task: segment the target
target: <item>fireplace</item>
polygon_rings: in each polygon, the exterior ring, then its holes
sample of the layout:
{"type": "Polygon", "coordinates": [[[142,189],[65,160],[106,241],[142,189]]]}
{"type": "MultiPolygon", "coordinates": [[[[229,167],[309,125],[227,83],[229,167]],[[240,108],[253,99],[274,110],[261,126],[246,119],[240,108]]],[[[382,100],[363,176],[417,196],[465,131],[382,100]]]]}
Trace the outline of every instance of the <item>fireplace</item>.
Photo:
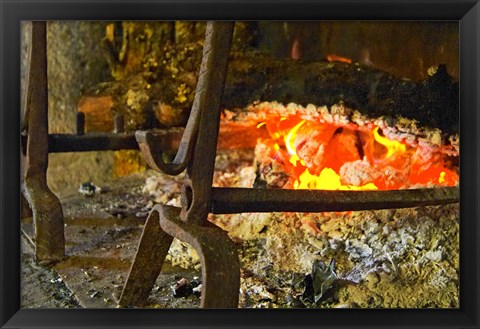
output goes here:
{"type": "MultiPolygon", "coordinates": [[[[148,132],[136,132],[137,140],[149,166],[170,175],[177,175],[187,169],[186,183],[181,189],[181,207],[162,205],[154,207],[148,219],[120,301],[121,306],[142,305],[151,291],[174,237],[193,246],[198,253],[202,272],[202,289],[201,306],[211,308],[237,307],[240,273],[236,246],[217,226],[209,227],[208,213],[238,213],[278,211],[305,212],[343,211],[399,208],[455,203],[458,199],[458,189],[454,187],[458,182],[458,167],[447,163],[449,155],[455,157],[455,146],[438,144],[439,132],[432,133],[431,144],[419,141],[404,129],[402,137],[393,136],[395,131],[380,119],[373,121],[341,106],[333,107],[329,110],[310,106],[304,110],[278,107],[278,113],[261,107],[251,112],[265,119],[255,123],[257,129],[265,125],[269,138],[257,141],[256,150],[257,176],[254,183],[267,189],[223,188],[211,188],[215,157],[215,146],[218,135],[223,85],[227,75],[227,52],[230,46],[227,36],[234,32],[230,23],[208,23],[207,28],[204,55],[192,110],[178,152],[172,162],[168,163],[158,155],[152,134],[148,132]],[[332,194],[324,190],[349,190],[332,194]],[[423,185],[434,189],[410,189],[423,185]],[[389,190],[380,192],[354,190],[389,190]],[[311,189],[320,189],[319,194],[311,189]]],[[[295,295],[294,300],[305,305],[318,303],[333,283],[339,278],[335,272],[333,259],[326,263],[321,256],[313,259],[311,272],[303,281],[303,293],[295,295]]],[[[431,80],[419,88],[426,88],[428,94],[433,84],[455,89],[453,81],[449,77],[444,66],[440,66],[431,72],[431,80]]],[[[382,268],[385,273],[397,273],[397,267],[388,250],[384,250],[394,269],[382,268]]],[[[362,255],[366,251],[358,251],[359,242],[351,246],[347,239],[345,250],[353,250],[362,255]]],[[[343,280],[354,282],[363,280],[361,273],[354,280],[347,275],[343,280]]],[[[369,98],[377,98],[379,91],[370,89],[369,98]]],[[[432,100],[432,104],[447,106],[442,99],[432,100]]],[[[316,224],[312,220],[310,227],[314,232],[316,224]]],[[[412,123],[405,123],[411,129],[412,123]]],[[[397,116],[394,121],[402,119],[397,116]]]]}
{"type": "MultiPolygon", "coordinates": [[[[431,307],[458,307],[459,144],[458,133],[458,83],[448,74],[445,64],[430,68],[424,81],[405,80],[341,56],[331,55],[321,62],[301,61],[301,45],[306,45],[301,33],[292,37],[291,59],[275,62],[261,56],[253,58],[265,61],[265,71],[279,70],[287,76],[274,87],[270,78],[248,82],[246,78],[256,68],[234,53],[229,58],[227,35],[232,32],[232,23],[209,27],[202,67],[189,120],[183,107],[176,109],[170,104],[149,100],[148,110],[133,112],[143,101],[142,94],[132,86],[155,88],[155,64],[149,62],[144,86],[135,74],[127,91],[105,96],[114,89],[96,90],[96,94],[85,95],[78,108],[88,121],[92,110],[111,111],[122,97],[130,112],[116,107],[115,129],[119,134],[129,129],[128,146],[134,138],[150,168],[175,176],[187,171],[181,189],[151,209],[120,302],[122,306],[144,306],[163,265],[163,259],[202,269],[201,285],[190,289],[200,294],[203,307],[236,307],[239,299],[242,307],[431,307]],[[228,58],[237,62],[237,71],[245,74],[236,80],[227,74],[228,58]],[[264,97],[276,97],[267,102],[256,101],[257,91],[248,90],[259,85],[264,97]],[[181,141],[177,130],[167,129],[169,125],[186,125],[181,141]],[[164,148],[177,148],[181,150],[172,159],[164,148]],[[296,103],[293,94],[300,84],[304,87],[296,103]],[[197,254],[184,244],[173,242],[174,237],[193,246],[197,254]],[[216,157],[217,134],[219,152],[216,157]],[[224,167],[220,170],[223,155],[224,167]]],[[[178,105],[189,100],[189,77],[184,75],[174,98],[178,105]]],[[[50,136],[49,147],[58,150],[61,136],[50,136]]],[[[114,45],[114,30],[109,26],[106,40],[114,45]]],[[[189,283],[179,280],[175,292],[189,283]]],[[[154,196],[159,192],[146,186],[146,191],[154,196]]]]}

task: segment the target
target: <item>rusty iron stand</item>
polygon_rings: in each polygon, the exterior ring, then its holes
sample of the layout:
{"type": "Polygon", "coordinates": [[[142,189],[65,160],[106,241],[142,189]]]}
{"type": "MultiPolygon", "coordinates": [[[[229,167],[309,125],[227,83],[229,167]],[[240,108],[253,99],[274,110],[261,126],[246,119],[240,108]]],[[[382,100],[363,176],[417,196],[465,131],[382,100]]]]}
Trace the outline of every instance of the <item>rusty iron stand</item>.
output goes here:
{"type": "Polygon", "coordinates": [[[46,179],[46,174],[48,166],[48,94],[47,71],[46,22],[37,21],[32,23],[32,42],[30,52],[28,83],[25,105],[25,109],[22,109],[22,128],[27,131],[28,137],[23,155],[22,182],[22,191],[32,210],[35,227],[36,249],[35,253],[37,261],[42,264],[57,261],[63,258],[65,253],[65,246],[63,212],[59,199],[48,187],[46,179]]]}
{"type": "Polygon", "coordinates": [[[181,198],[182,208],[156,205],[147,219],[137,252],[119,302],[119,306],[123,307],[144,305],[160,272],[169,248],[174,237],[189,244],[199,253],[202,271],[202,283],[201,308],[238,308],[240,275],[238,255],[234,244],[229,238],[226,232],[208,222],[207,217],[211,207],[212,184],[221,109],[221,104],[233,31],[234,22],[208,22],[207,25],[203,55],[193,106],[178,152],[172,163],[165,163],[149,132],[137,132],[137,140],[147,162],[153,169],[172,175],[176,175],[186,170],[187,183],[183,186],[181,198]]]}
{"type": "MultiPolygon", "coordinates": [[[[48,166],[48,154],[56,152],[73,152],[139,149],[134,133],[125,132],[123,115],[116,113],[115,118],[114,133],[85,133],[85,118],[82,112],[77,113],[76,134],[48,134],[48,95],[46,21],[33,21],[31,25],[32,42],[29,49],[28,72],[28,83],[24,105],[21,111],[21,190],[22,217],[32,217],[35,225],[36,247],[36,261],[42,265],[48,265],[60,260],[65,256],[64,221],[62,207],[58,197],[48,188],[46,174],[48,166]]],[[[182,129],[149,131],[150,137],[158,148],[165,150],[178,149],[178,142],[182,133],[182,129]]]]}

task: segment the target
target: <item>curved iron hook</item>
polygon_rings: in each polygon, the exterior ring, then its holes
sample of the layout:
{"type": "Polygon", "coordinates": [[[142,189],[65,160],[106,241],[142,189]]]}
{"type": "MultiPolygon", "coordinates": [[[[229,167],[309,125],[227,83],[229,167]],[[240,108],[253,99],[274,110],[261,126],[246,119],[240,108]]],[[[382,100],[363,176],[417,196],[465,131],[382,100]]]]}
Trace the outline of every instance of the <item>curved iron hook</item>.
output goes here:
{"type": "Polygon", "coordinates": [[[177,175],[185,170],[190,159],[194,148],[194,143],[196,140],[196,136],[198,129],[198,127],[189,128],[188,122],[189,124],[194,115],[192,113],[187,124],[187,127],[183,133],[177,153],[173,161],[169,163],[165,162],[164,158],[164,153],[155,142],[154,135],[149,131],[136,131],[135,136],[142,154],[145,160],[150,167],[155,170],[170,175],[177,175]]]}
{"type": "MultiPolygon", "coordinates": [[[[173,161],[169,163],[165,162],[164,157],[164,152],[155,145],[153,136],[150,131],[136,131],[135,136],[143,156],[150,167],[155,170],[170,175],[178,175],[186,169],[192,155],[197,137],[201,113],[201,106],[199,106],[199,98],[200,93],[197,87],[193,105],[186,127],[181,139],[178,151],[173,161]]],[[[205,78],[205,70],[200,70],[198,86],[205,78]]],[[[205,57],[209,54],[205,55],[203,60],[202,58],[202,65],[206,61],[205,57]]]]}
{"type": "Polygon", "coordinates": [[[199,256],[202,270],[202,291],[200,308],[238,308],[240,277],[240,265],[237,251],[234,242],[229,238],[227,233],[216,226],[208,227],[203,227],[183,222],[180,217],[181,208],[163,205],[157,205],[152,210],[147,220],[134,261],[132,265],[119,302],[119,307],[144,306],[147,301],[155,282],[159,275],[171,244],[174,238],[189,244],[196,250],[199,256]]]}
{"type": "Polygon", "coordinates": [[[212,83],[209,80],[218,78],[217,73],[218,67],[229,53],[231,36],[233,29],[233,23],[223,24],[216,22],[208,22],[207,27],[202,60],[192,108],[185,130],[180,142],[179,149],[173,161],[169,163],[165,163],[162,150],[156,148],[151,134],[147,131],[136,131],[136,138],[142,152],[148,164],[152,169],[163,172],[170,175],[177,175],[185,170],[192,157],[197,140],[202,114],[206,109],[209,97],[217,97],[218,95],[211,95],[212,92],[217,92],[218,90],[211,90],[212,83]]]}

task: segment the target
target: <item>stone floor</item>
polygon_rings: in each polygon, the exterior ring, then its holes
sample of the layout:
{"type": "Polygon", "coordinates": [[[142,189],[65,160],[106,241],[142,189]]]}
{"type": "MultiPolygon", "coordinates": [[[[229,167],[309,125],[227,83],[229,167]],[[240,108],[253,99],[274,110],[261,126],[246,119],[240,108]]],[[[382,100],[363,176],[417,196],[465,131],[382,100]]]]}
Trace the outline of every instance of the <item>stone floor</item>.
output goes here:
{"type": "MultiPolygon", "coordinates": [[[[145,181],[144,177],[135,176],[121,181],[115,186],[111,186],[108,190],[104,187],[105,192],[91,197],[87,197],[76,192],[61,197],[65,220],[66,258],[49,269],[38,265],[34,262],[34,232],[31,218],[22,219],[22,308],[112,308],[116,307],[132,261],[134,257],[147,212],[143,211],[148,201],[141,192],[141,188],[145,181]]],[[[174,297],[174,287],[179,280],[185,278],[190,282],[201,274],[195,269],[186,270],[166,262],[150,297],[149,307],[193,307],[199,306],[199,297],[194,294],[179,298],[174,297]]]]}
{"type": "MultiPolygon", "coordinates": [[[[459,205],[454,205],[391,210],[309,214],[301,213],[285,213],[213,215],[209,219],[226,230],[237,244],[241,264],[240,307],[297,308],[311,307],[318,308],[459,308],[459,205]],[[319,281],[322,294],[314,294],[318,301],[312,302],[314,288],[308,286],[308,278],[319,281]],[[332,270],[324,266],[333,260],[332,270]]],[[[156,202],[178,205],[181,177],[164,176],[147,172],[118,179],[107,186],[99,186],[101,193],[85,196],[75,189],[59,194],[65,218],[66,258],[51,268],[38,267],[33,258],[34,233],[31,218],[23,218],[22,227],[22,308],[113,308],[117,306],[149,210],[156,202]]],[[[199,306],[200,298],[192,289],[182,292],[178,283],[199,284],[200,267],[193,249],[179,243],[173,243],[169,256],[147,302],[147,307],[170,308],[190,308],[199,306]]],[[[237,156],[235,169],[230,167],[232,160],[218,161],[214,181],[220,186],[241,186],[252,178],[251,165],[237,156]]]]}

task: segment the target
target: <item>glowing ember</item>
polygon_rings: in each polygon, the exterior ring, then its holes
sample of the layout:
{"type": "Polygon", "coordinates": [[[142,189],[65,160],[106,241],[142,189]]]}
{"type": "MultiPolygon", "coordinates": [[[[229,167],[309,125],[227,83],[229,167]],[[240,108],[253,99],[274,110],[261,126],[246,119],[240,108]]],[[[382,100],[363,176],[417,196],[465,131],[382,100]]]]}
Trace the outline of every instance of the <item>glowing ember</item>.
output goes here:
{"type": "Polygon", "coordinates": [[[361,128],[354,124],[340,126],[324,122],[315,122],[303,119],[297,116],[285,117],[276,116],[256,126],[260,129],[267,129],[272,141],[260,141],[270,148],[271,158],[282,165],[290,181],[283,187],[299,189],[348,190],[363,190],[411,188],[419,185],[455,186],[458,182],[458,175],[455,170],[447,167],[442,154],[436,150],[430,148],[412,147],[401,141],[392,140],[385,136],[378,126],[365,126],[361,128]]]}
{"type": "Polygon", "coordinates": [[[330,62],[340,62],[352,64],[352,60],[348,58],[332,54],[328,55],[327,54],[326,59],[330,62]]]}

